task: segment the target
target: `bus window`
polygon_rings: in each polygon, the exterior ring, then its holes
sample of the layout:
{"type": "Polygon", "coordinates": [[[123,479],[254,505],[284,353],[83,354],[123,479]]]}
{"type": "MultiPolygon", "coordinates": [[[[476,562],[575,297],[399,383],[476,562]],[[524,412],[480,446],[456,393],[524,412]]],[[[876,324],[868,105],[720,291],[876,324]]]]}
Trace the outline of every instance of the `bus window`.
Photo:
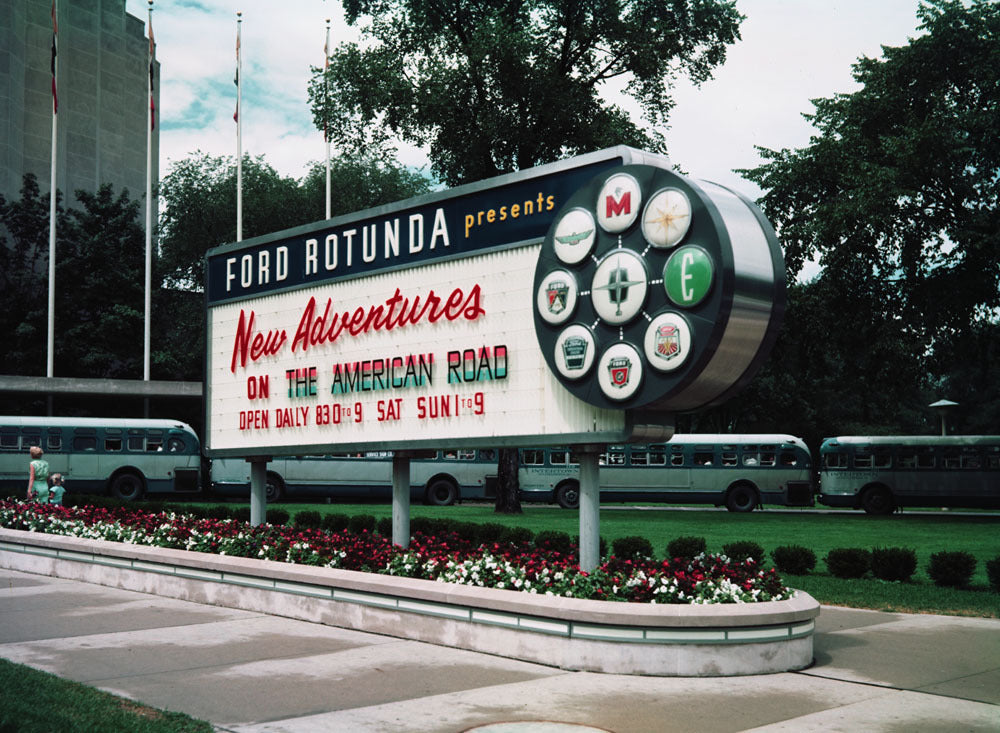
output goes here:
{"type": "Polygon", "coordinates": [[[932,469],[935,465],[935,459],[932,454],[925,452],[921,452],[917,458],[917,467],[921,469],[932,469]]]}
{"type": "Polygon", "coordinates": [[[648,459],[649,455],[647,451],[643,449],[637,450],[634,447],[630,456],[630,464],[634,466],[647,466],[649,462],[648,459]]]}
{"type": "Polygon", "coordinates": [[[20,449],[20,436],[15,433],[4,433],[0,435],[0,448],[12,450],[20,449]]]}
{"type": "Polygon", "coordinates": [[[97,447],[97,441],[95,436],[75,436],[73,442],[73,449],[76,451],[96,451],[97,447]]]}
{"type": "Polygon", "coordinates": [[[497,460],[496,451],[493,449],[483,449],[479,451],[479,459],[482,461],[490,461],[492,462],[497,460]]]}
{"type": "Polygon", "coordinates": [[[684,465],[684,455],[681,453],[673,453],[671,456],[671,466],[679,467],[684,465]]]}
{"type": "Polygon", "coordinates": [[[979,470],[982,466],[982,461],[978,455],[963,455],[961,458],[961,468],[966,469],[979,470]]]}
{"type": "Polygon", "coordinates": [[[824,466],[828,469],[843,469],[847,467],[847,454],[839,452],[831,452],[824,455],[824,466]]]}
{"type": "Polygon", "coordinates": [[[874,452],[873,459],[874,467],[882,469],[890,468],[892,464],[892,456],[890,452],[883,450],[877,450],[874,452]]]}
{"type": "Polygon", "coordinates": [[[917,455],[913,452],[901,452],[899,455],[899,464],[900,468],[909,469],[914,469],[917,465],[917,455]]]}
{"type": "Polygon", "coordinates": [[[62,450],[62,436],[57,433],[54,434],[50,433],[47,438],[47,450],[62,450]]]}
{"type": "Polygon", "coordinates": [[[120,431],[110,429],[106,431],[104,442],[104,450],[108,452],[117,452],[122,450],[123,444],[123,440],[120,431]]]}
{"type": "Polygon", "coordinates": [[[525,449],[523,452],[523,463],[526,465],[544,465],[544,451],[539,449],[525,449]]]}
{"type": "Polygon", "coordinates": [[[569,461],[569,451],[564,449],[554,449],[550,451],[549,461],[551,465],[566,465],[569,461]]]}
{"type": "Polygon", "coordinates": [[[159,431],[150,431],[147,433],[146,446],[146,452],[157,452],[163,450],[163,434],[159,431]]]}
{"type": "Polygon", "coordinates": [[[942,460],[942,467],[946,469],[959,469],[960,461],[959,455],[953,451],[949,451],[944,456],[942,460]]]}
{"type": "Polygon", "coordinates": [[[172,435],[167,442],[168,451],[174,453],[179,453],[184,451],[185,445],[183,439],[172,435]]]}
{"type": "Polygon", "coordinates": [[[755,466],[759,465],[759,459],[757,453],[744,453],[743,458],[743,464],[746,466],[755,466]]]}
{"type": "Polygon", "coordinates": [[[1000,456],[990,455],[987,460],[987,464],[989,469],[995,470],[1000,469],[1000,456]]]}
{"type": "Polygon", "coordinates": [[[129,435],[127,443],[127,447],[129,451],[143,452],[144,448],[144,437],[140,436],[129,435]]]}
{"type": "Polygon", "coordinates": [[[854,456],[854,467],[860,469],[868,469],[872,467],[872,455],[869,451],[862,449],[858,449],[854,456]]]}
{"type": "Polygon", "coordinates": [[[783,466],[793,466],[797,465],[797,460],[795,454],[790,452],[782,452],[780,456],[780,464],[783,466]]]}
{"type": "Polygon", "coordinates": [[[705,452],[696,452],[693,457],[694,464],[698,466],[710,466],[713,462],[713,454],[705,452]]]}
{"type": "Polygon", "coordinates": [[[607,465],[612,466],[621,466],[625,465],[625,454],[623,450],[617,450],[613,451],[608,451],[607,456],[608,461],[607,465]]]}
{"type": "Polygon", "coordinates": [[[736,452],[723,452],[721,457],[722,465],[729,467],[738,466],[738,456],[736,452]]]}
{"type": "Polygon", "coordinates": [[[654,466],[666,466],[666,452],[661,448],[655,448],[655,447],[650,450],[649,457],[649,465],[654,466]]]}
{"type": "Polygon", "coordinates": [[[475,460],[476,453],[475,450],[463,449],[458,451],[458,460],[475,460]]]}

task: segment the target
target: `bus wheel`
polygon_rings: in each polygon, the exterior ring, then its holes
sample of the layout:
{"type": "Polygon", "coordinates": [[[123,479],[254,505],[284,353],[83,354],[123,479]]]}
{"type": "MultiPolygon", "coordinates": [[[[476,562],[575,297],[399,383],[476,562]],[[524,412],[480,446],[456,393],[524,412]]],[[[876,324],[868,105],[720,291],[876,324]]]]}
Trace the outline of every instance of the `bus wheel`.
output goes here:
{"type": "Polygon", "coordinates": [[[276,473],[268,472],[266,475],[266,484],[265,491],[267,503],[273,503],[280,500],[284,492],[284,484],[280,476],[276,473]]]}
{"type": "Polygon", "coordinates": [[[459,494],[457,486],[447,479],[436,479],[430,485],[427,492],[427,503],[437,506],[451,506],[457,501],[459,494]]]}
{"type": "Polygon", "coordinates": [[[560,507],[566,509],[575,509],[579,508],[579,485],[573,481],[566,481],[559,485],[555,491],[555,500],[560,507]]]}
{"type": "Polygon", "coordinates": [[[142,478],[137,474],[130,472],[125,472],[116,476],[111,483],[110,492],[112,497],[125,501],[135,501],[141,498],[143,494],[144,487],[142,478]]]}
{"type": "Polygon", "coordinates": [[[861,505],[866,513],[874,515],[886,515],[892,512],[894,508],[894,502],[891,493],[885,487],[878,486],[867,489],[863,494],[861,500],[861,505]]]}
{"type": "Polygon", "coordinates": [[[726,507],[731,512],[746,513],[752,511],[757,503],[756,494],[752,486],[745,484],[737,484],[731,488],[726,497],[726,507]]]}

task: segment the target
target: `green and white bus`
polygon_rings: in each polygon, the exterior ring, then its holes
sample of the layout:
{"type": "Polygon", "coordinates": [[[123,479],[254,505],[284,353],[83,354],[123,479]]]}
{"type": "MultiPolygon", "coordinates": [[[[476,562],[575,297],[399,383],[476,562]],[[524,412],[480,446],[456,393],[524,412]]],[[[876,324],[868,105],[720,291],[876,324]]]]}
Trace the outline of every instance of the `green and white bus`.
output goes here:
{"type": "MultiPolygon", "coordinates": [[[[279,501],[282,497],[322,497],[354,499],[387,499],[392,497],[392,451],[371,451],[366,453],[336,454],[320,456],[276,457],[268,462],[266,472],[267,502],[279,501]]],[[[489,494],[487,486],[492,487],[497,468],[497,451],[492,449],[435,450],[425,457],[410,459],[411,500],[442,506],[451,505],[464,499],[483,499],[496,494],[489,494]]],[[[246,460],[235,458],[212,459],[211,480],[213,491],[221,495],[249,495],[250,465],[246,460]]]]}
{"type": "Polygon", "coordinates": [[[148,493],[197,493],[201,487],[201,449],[199,440],[193,429],[185,423],[164,419],[143,419],[0,416],[0,483],[6,488],[26,489],[30,446],[40,446],[52,473],[63,473],[68,492],[107,494],[125,500],[136,500],[148,493]]]}
{"type": "Polygon", "coordinates": [[[888,514],[901,507],[1000,508],[1000,436],[892,436],[878,437],[842,436],[824,439],[820,449],[821,465],[818,500],[822,504],[833,507],[860,508],[871,514],[888,514]]]}
{"type": "MultiPolygon", "coordinates": [[[[813,483],[810,453],[802,438],[780,434],[681,434],[666,443],[609,446],[599,459],[600,497],[602,501],[650,501],[680,503],[702,503],[723,506],[734,512],[748,512],[761,505],[813,506],[813,483]]],[[[579,502],[578,460],[568,449],[526,449],[522,451],[519,478],[522,500],[553,501],[565,508],[576,508],[579,502]]]]}

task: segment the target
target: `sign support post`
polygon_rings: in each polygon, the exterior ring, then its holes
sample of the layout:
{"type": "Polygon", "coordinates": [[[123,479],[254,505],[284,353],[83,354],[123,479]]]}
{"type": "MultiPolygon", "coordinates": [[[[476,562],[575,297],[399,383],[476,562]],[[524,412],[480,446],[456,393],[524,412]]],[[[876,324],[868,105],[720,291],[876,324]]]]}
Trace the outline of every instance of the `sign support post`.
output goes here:
{"type": "Polygon", "coordinates": [[[410,458],[408,453],[395,452],[392,461],[392,540],[393,544],[405,549],[409,546],[410,532],[410,458]]]}
{"type": "Polygon", "coordinates": [[[266,519],[266,472],[267,458],[259,457],[248,458],[250,464],[251,526],[258,526],[264,523],[266,519]]]}
{"type": "Polygon", "coordinates": [[[582,571],[591,572],[597,567],[600,555],[599,510],[599,471],[598,450],[596,446],[585,446],[579,450],[579,482],[580,486],[579,505],[579,564],[582,571]]]}

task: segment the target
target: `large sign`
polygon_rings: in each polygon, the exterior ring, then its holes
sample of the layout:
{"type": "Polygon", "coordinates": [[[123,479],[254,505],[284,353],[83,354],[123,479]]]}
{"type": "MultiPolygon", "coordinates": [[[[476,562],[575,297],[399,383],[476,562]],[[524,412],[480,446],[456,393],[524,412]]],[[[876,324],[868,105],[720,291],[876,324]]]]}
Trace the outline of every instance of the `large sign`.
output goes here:
{"type": "MultiPolygon", "coordinates": [[[[207,451],[211,456],[303,454],[380,449],[598,443],[669,437],[669,410],[707,404],[753,374],[781,313],[768,299],[784,281],[773,233],[755,236],[747,255],[734,254],[746,233],[729,229],[723,209],[732,205],[671,173],[666,159],[621,147],[211,250],[207,262],[207,451]],[[745,288],[754,302],[742,310],[740,257],[769,279],[766,287],[745,288]],[[687,212],[689,223],[652,217],[660,209],[687,212]],[[714,355],[720,351],[741,352],[719,370],[714,355]]],[[[751,205],[730,194],[744,209],[735,218],[748,227],[756,215],[751,205]]]]}

